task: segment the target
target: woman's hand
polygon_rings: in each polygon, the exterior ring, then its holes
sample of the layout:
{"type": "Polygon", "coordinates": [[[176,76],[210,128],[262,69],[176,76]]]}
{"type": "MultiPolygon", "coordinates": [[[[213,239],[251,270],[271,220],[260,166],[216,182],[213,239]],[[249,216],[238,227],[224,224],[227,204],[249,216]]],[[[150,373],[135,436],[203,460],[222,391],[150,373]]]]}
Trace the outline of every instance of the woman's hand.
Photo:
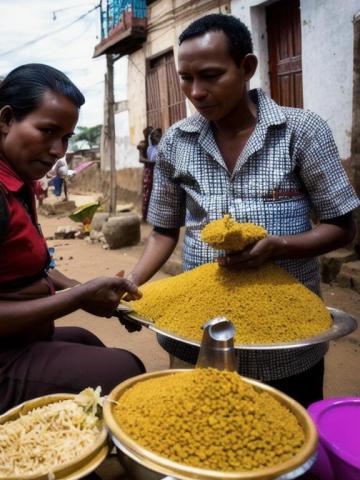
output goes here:
{"type": "Polygon", "coordinates": [[[287,246],[287,242],[285,238],[280,236],[270,235],[252,245],[241,252],[237,253],[228,254],[224,257],[218,258],[218,264],[221,266],[241,269],[252,268],[256,268],[260,266],[270,259],[277,258],[283,255],[287,246]]]}
{"type": "Polygon", "coordinates": [[[83,289],[82,296],[81,308],[90,313],[99,316],[111,317],[113,312],[119,304],[125,293],[130,300],[140,299],[141,295],[136,285],[127,279],[116,277],[100,277],[85,283],[78,287],[73,287],[83,289]]]}

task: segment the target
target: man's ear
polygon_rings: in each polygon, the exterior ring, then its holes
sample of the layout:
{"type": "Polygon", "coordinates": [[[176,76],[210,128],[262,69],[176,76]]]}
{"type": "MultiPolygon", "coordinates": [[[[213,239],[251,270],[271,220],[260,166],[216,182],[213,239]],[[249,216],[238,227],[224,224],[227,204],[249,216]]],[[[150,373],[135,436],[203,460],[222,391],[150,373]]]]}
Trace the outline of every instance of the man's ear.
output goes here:
{"type": "Polygon", "coordinates": [[[244,72],[244,77],[245,81],[249,81],[253,76],[256,70],[258,63],[257,57],[253,54],[252,53],[245,55],[245,56],[242,61],[242,64],[244,72]]]}
{"type": "Polygon", "coordinates": [[[0,133],[4,134],[8,133],[11,126],[14,121],[14,115],[11,106],[7,105],[0,110],[0,133]]]}

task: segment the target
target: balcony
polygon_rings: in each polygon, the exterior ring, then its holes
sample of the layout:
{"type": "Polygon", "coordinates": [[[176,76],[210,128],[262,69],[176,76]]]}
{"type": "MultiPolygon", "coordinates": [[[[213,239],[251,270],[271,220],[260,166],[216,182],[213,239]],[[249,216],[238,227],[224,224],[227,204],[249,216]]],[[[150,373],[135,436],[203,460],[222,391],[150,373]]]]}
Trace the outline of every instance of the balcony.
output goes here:
{"type": "Polygon", "coordinates": [[[130,54],[137,50],[141,47],[147,36],[147,29],[146,0],[101,0],[101,33],[102,41],[95,47],[94,54],[94,58],[104,54],[120,54],[121,56],[130,54]]]}

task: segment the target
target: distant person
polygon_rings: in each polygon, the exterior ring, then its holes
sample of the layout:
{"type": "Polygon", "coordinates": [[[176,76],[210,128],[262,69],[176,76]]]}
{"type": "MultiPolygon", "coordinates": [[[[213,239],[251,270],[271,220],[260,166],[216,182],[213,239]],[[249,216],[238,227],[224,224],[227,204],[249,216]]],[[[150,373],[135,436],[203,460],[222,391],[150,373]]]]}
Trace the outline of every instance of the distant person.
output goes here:
{"type": "Polygon", "coordinates": [[[55,328],[55,320],[77,310],[82,309],[99,317],[110,317],[124,294],[129,293],[132,298],[139,298],[138,288],[131,282],[119,277],[99,277],[84,283],[68,278],[51,266],[51,260],[46,242],[38,225],[34,193],[36,182],[47,174],[59,158],[65,155],[69,139],[74,131],[84,97],[72,82],[61,72],[49,66],[40,64],[28,64],[14,69],[0,84],[0,414],[24,401],[44,395],[56,393],[78,393],[85,388],[101,386],[103,395],[107,395],[117,384],[130,377],[144,372],[144,365],[134,354],[119,348],[108,348],[92,333],[76,326],[55,328]],[[57,296],[54,292],[64,290],[57,296]]]}
{"type": "Polygon", "coordinates": [[[153,167],[155,165],[158,148],[158,145],[161,139],[162,135],[162,130],[159,128],[153,129],[149,136],[149,145],[147,149],[147,157],[148,161],[152,163],[153,167]]]}
{"type": "Polygon", "coordinates": [[[153,127],[152,126],[148,126],[143,130],[143,134],[144,138],[141,140],[137,146],[137,148],[139,151],[139,162],[144,163],[145,160],[147,160],[147,149],[149,145],[149,138],[150,134],[153,129],[153,127]]]}
{"type": "Polygon", "coordinates": [[[52,179],[52,181],[54,188],[54,192],[56,197],[60,197],[62,193],[62,189],[64,188],[64,197],[67,202],[68,198],[66,184],[66,177],[68,173],[68,167],[65,158],[62,158],[57,160],[55,164],[52,168],[48,173],[47,176],[52,179]]]}
{"type": "Polygon", "coordinates": [[[142,202],[142,215],[143,221],[146,221],[148,206],[150,198],[152,185],[153,171],[153,163],[150,162],[148,158],[148,151],[150,136],[151,132],[154,130],[152,126],[147,126],[143,131],[144,138],[140,141],[136,148],[139,150],[139,162],[144,164],[143,175],[142,202]]]}

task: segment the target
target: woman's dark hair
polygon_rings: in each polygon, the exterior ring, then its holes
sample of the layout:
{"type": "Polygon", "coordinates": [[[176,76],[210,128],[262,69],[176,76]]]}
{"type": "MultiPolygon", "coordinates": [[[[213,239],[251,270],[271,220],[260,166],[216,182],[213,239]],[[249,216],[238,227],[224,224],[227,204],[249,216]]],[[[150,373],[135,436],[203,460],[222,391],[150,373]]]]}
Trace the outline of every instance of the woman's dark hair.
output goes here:
{"type": "Polygon", "coordinates": [[[71,101],[79,108],[85,103],[85,99],[80,91],[65,74],[58,70],[47,65],[34,63],[20,66],[11,71],[0,83],[0,109],[7,105],[11,106],[16,120],[20,120],[33,111],[38,108],[45,92],[49,90],[67,97],[71,101]]]}
{"type": "Polygon", "coordinates": [[[242,59],[248,54],[253,52],[253,46],[250,32],[246,25],[234,16],[221,14],[210,14],[196,20],[187,27],[181,34],[179,38],[179,45],[180,45],[187,40],[204,34],[210,31],[223,31],[227,38],[228,42],[229,52],[236,65],[239,66],[242,59]]]}

